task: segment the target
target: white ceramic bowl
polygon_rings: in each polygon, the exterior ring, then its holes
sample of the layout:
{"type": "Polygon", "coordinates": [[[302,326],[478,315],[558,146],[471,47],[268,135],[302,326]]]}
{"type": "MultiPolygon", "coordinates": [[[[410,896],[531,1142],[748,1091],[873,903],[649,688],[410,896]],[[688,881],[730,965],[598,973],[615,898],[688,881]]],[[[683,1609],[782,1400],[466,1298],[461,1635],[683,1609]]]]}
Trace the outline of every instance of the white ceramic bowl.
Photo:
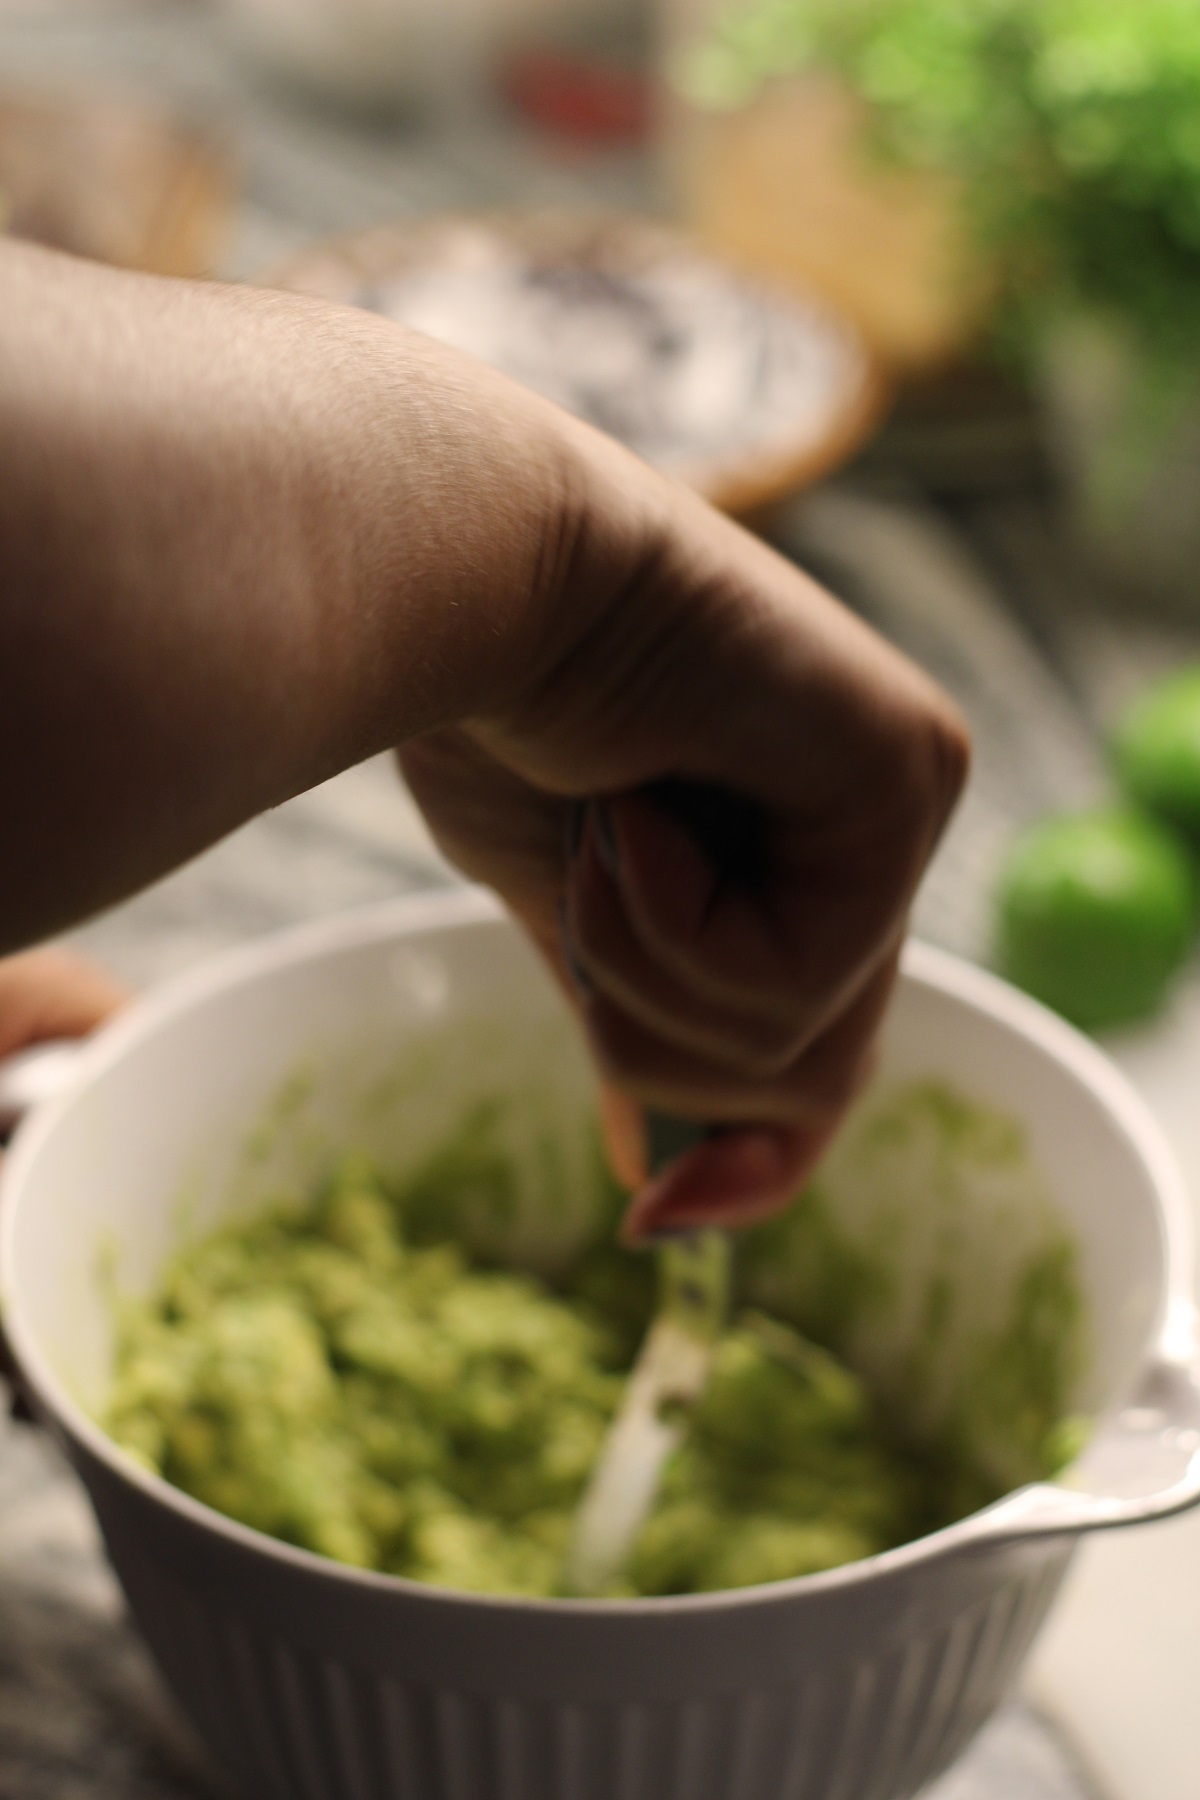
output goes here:
{"type": "Polygon", "coordinates": [[[132,1609],[183,1706],[250,1795],[321,1800],[902,1800],[951,1762],[1009,1688],[1083,1532],[1175,1512],[1200,1498],[1200,1408],[1185,1201],[1175,1169],[1137,1100],[1098,1052],[1066,1026],[989,976],[913,945],[889,1025],[882,1078],[940,1075],[1022,1120],[1038,1162],[1079,1243],[1093,1329],[1090,1368],[1076,1399],[1104,1420],[1092,1449],[1064,1482],[1027,1487],[951,1528],[858,1565],[757,1589],[672,1599],[600,1603],[475,1598],[341,1567],[226,1520],[132,1465],[92,1422],[110,1370],[111,1324],[97,1262],[116,1253],[124,1284],[151,1282],[186,1216],[193,1226],[321,1169],[337,1142],[359,1144],[395,1164],[432,1142],[474,1091],[524,1092],[569,1142],[587,1105],[588,1075],[562,1006],[529,948],[486,897],[464,892],[401,903],[242,950],[136,1006],[83,1052],[77,1085],[22,1126],[3,1172],[0,1289],[6,1326],[30,1390],[85,1481],[132,1609]],[[437,1071],[433,1086],[409,1078],[418,1065],[437,1071]]]}

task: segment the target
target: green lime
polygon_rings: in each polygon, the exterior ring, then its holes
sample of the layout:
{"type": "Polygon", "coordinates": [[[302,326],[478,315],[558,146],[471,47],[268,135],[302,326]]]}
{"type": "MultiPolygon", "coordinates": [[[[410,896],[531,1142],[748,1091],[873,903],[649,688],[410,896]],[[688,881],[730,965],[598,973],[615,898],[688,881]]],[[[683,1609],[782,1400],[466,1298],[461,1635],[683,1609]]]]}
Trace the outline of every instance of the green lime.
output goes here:
{"type": "Polygon", "coordinates": [[[1137,804],[1184,832],[1194,844],[1200,845],[1200,667],[1192,666],[1151,689],[1128,711],[1115,736],[1113,748],[1117,770],[1128,793],[1137,804]]]}
{"type": "Polygon", "coordinates": [[[1194,889],[1189,858],[1173,836],[1153,820],[1131,811],[1113,809],[1046,819],[1025,832],[1011,852],[998,889],[998,961],[1003,972],[1017,984],[1085,1029],[1109,1027],[1148,1015],[1160,1005],[1169,982],[1186,957],[1194,916],[1194,889]]]}

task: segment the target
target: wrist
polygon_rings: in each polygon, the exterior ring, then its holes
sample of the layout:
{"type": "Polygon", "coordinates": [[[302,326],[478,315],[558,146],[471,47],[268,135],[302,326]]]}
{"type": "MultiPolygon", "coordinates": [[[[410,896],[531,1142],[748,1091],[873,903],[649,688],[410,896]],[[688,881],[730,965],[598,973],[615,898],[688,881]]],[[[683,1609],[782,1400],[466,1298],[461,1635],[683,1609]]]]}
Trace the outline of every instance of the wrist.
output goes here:
{"type": "Polygon", "coordinates": [[[582,480],[569,422],[557,409],[499,375],[451,351],[393,327],[379,350],[382,367],[367,367],[368,444],[359,464],[366,478],[356,497],[356,535],[379,538],[378,554],[363,554],[361,542],[350,557],[355,615],[378,622],[379,642],[367,644],[383,741],[391,742],[498,710],[522,691],[546,655],[546,641],[560,627],[582,480]]]}

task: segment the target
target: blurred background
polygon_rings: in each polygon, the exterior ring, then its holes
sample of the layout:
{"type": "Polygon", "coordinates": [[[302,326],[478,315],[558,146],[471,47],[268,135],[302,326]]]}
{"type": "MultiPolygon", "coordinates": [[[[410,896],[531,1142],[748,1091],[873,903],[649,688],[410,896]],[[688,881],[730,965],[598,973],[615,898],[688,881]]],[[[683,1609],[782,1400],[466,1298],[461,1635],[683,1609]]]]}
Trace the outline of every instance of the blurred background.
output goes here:
{"type": "MultiPolygon", "coordinates": [[[[1105,1039],[1157,1109],[1199,1190],[1200,987],[1191,950],[1200,820],[1200,683],[1160,687],[1200,660],[1200,8],[1189,0],[506,0],[0,0],[0,221],[12,233],[134,269],[279,284],[371,308],[457,342],[592,419],[766,534],[934,672],[967,709],[978,746],[972,785],[918,904],[917,930],[964,955],[995,962],[1105,1039]]],[[[410,887],[450,881],[387,765],[374,762],[288,804],[75,939],[136,986],[243,936],[410,887]]],[[[1045,1662],[1051,1691],[1115,1795],[1174,1800],[1169,1681],[1123,1738],[1109,1672],[1086,1662],[1083,1627],[1045,1662]]],[[[199,1793],[131,1689],[106,1713],[93,1683],[71,1794],[199,1793]]],[[[954,1795],[1058,1800],[1085,1792],[1084,1779],[1043,1729],[1023,1717],[1005,1725],[954,1795]]],[[[16,1800],[67,1792],[60,1751],[38,1736],[41,1698],[0,1682],[0,1746],[0,1786],[16,1800]]],[[[22,1492],[33,1540],[0,1532],[8,1565],[42,1543],[46,1568],[74,1567],[30,1474],[22,1492]]]]}

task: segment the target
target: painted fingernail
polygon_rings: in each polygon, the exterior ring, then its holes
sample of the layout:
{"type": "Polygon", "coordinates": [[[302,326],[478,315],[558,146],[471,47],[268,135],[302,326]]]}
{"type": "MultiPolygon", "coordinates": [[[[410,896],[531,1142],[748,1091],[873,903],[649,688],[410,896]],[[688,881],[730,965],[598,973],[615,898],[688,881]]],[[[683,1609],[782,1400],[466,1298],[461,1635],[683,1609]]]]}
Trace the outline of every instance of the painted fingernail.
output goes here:
{"type": "Polygon", "coordinates": [[[582,996],[589,998],[594,991],[594,985],[580,960],[569,925],[565,903],[560,901],[558,911],[560,938],[564,961],[573,983],[582,996]]]}
{"type": "Polygon", "coordinates": [[[807,1160],[808,1135],[790,1128],[757,1127],[732,1130],[679,1159],[635,1199],[625,1222],[623,1234],[627,1242],[644,1242],[661,1235],[713,1224],[737,1224],[781,1205],[796,1189],[807,1160]]]}
{"type": "Polygon", "coordinates": [[[587,802],[577,800],[568,803],[564,829],[564,844],[566,859],[569,864],[574,862],[580,850],[587,818],[587,802]]]}
{"type": "Polygon", "coordinates": [[[615,880],[619,878],[619,851],[610,813],[606,801],[597,799],[590,802],[590,816],[601,861],[608,874],[615,880]]]}

